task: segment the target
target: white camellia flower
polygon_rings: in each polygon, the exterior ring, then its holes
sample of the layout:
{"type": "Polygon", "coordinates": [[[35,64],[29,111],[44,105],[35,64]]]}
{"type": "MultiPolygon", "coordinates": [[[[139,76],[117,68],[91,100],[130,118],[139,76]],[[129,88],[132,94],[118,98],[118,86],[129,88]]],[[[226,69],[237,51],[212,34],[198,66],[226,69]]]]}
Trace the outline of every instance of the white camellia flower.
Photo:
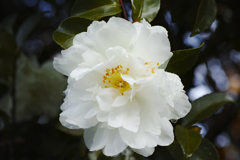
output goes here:
{"type": "Polygon", "coordinates": [[[129,146],[136,152],[144,156],[148,156],[152,154],[156,145],[165,146],[170,145],[174,139],[173,128],[169,120],[172,119],[178,119],[185,116],[191,108],[191,104],[189,102],[180,79],[177,75],[163,71],[172,55],[166,29],[160,26],[152,26],[144,20],[142,23],[132,23],[123,19],[113,17],[107,23],[103,21],[99,22],[95,21],[88,27],[87,32],[83,32],[75,36],[72,47],[62,51],[62,58],[54,58],[54,68],[68,77],[68,86],[65,92],[66,96],[61,107],[60,121],[66,128],[75,129],[81,128],[85,129],[84,136],[85,142],[90,151],[94,151],[102,149],[104,154],[108,156],[114,156],[119,154],[129,146]]]}

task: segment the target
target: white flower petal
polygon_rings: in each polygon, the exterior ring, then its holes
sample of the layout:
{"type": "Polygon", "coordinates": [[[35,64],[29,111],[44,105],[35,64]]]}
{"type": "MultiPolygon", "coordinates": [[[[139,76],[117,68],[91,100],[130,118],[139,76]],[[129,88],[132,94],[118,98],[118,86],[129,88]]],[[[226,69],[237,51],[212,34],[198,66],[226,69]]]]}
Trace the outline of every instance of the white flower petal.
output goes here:
{"type": "Polygon", "coordinates": [[[98,121],[103,122],[107,122],[108,121],[109,113],[110,112],[99,111],[97,115],[97,117],[98,121]]]}
{"type": "Polygon", "coordinates": [[[66,110],[63,111],[60,115],[60,122],[66,127],[71,129],[74,128],[88,128],[97,124],[98,122],[96,118],[97,117],[93,117],[89,119],[86,119],[84,118],[85,114],[89,112],[92,108],[97,107],[97,106],[96,102],[88,101],[90,102],[83,102],[76,104],[78,105],[73,105],[66,110]],[[77,126],[79,127],[76,127],[77,126]]]}
{"type": "Polygon", "coordinates": [[[97,31],[103,27],[105,24],[106,26],[106,22],[104,21],[99,21],[101,22],[97,21],[93,21],[93,23],[87,28],[87,32],[92,35],[95,35],[97,31]]]}
{"type": "Polygon", "coordinates": [[[100,29],[98,31],[95,36],[96,40],[96,44],[99,52],[101,53],[105,53],[105,52],[108,48],[113,47],[119,46],[125,48],[130,48],[132,45],[134,41],[133,38],[135,38],[136,32],[136,31],[131,22],[127,21],[124,20],[120,18],[112,17],[112,19],[111,17],[106,25],[105,25],[100,29]]]}
{"type": "Polygon", "coordinates": [[[118,90],[114,88],[105,88],[103,89],[99,89],[98,94],[96,97],[98,103],[101,110],[106,111],[110,111],[112,107],[112,105],[117,96],[120,95],[119,90],[118,90]]]}
{"type": "Polygon", "coordinates": [[[142,149],[134,149],[133,147],[133,151],[144,156],[144,157],[148,157],[148,156],[152,155],[155,149],[154,147],[146,147],[142,149]]]}
{"type": "Polygon", "coordinates": [[[112,108],[114,109],[110,112],[108,119],[108,124],[112,127],[117,128],[122,126],[126,129],[133,132],[137,132],[139,127],[140,121],[140,116],[139,114],[140,110],[139,106],[135,100],[132,101],[128,103],[124,106],[116,108],[112,108]]]}
{"type": "Polygon", "coordinates": [[[89,34],[86,32],[81,32],[81,33],[76,35],[73,40],[73,46],[80,44],[81,44],[87,47],[94,49],[95,47],[95,39],[93,35],[89,34]]]}
{"type": "Polygon", "coordinates": [[[95,151],[101,149],[103,149],[106,145],[107,144],[110,133],[110,130],[106,128],[102,128],[98,127],[98,128],[95,135],[93,139],[93,142],[90,148],[90,151],[95,151]]]}
{"type": "Polygon", "coordinates": [[[89,48],[86,47],[82,45],[77,45],[73,46],[67,49],[62,51],[61,54],[62,54],[62,58],[55,57],[54,60],[53,65],[55,69],[63,74],[68,76],[78,65],[79,64],[83,62],[82,54],[88,50],[89,48]]]}
{"type": "Polygon", "coordinates": [[[142,132],[140,131],[139,131],[136,133],[129,131],[123,128],[119,128],[119,132],[122,139],[126,144],[132,148],[142,149],[143,148],[146,146],[146,142],[145,137],[144,137],[142,132]]]}
{"type": "Polygon", "coordinates": [[[122,151],[126,149],[127,145],[124,143],[119,134],[119,133],[118,129],[114,129],[109,132],[111,132],[109,137],[108,138],[108,142],[103,150],[103,153],[107,156],[115,156],[122,152],[122,151]]]}
{"type": "Polygon", "coordinates": [[[68,94],[68,100],[72,103],[77,103],[82,100],[84,101],[89,100],[91,100],[91,97],[92,93],[90,92],[85,91],[84,89],[79,89],[71,87],[73,88],[69,89],[68,94]]]}
{"type": "Polygon", "coordinates": [[[84,118],[86,119],[89,119],[96,115],[99,111],[100,110],[96,107],[95,107],[91,109],[85,114],[84,118]]]}
{"type": "Polygon", "coordinates": [[[187,115],[186,114],[191,110],[191,104],[188,99],[188,96],[183,92],[178,92],[177,94],[176,92],[174,99],[173,98],[174,107],[170,109],[172,113],[172,114],[167,117],[170,119],[178,119],[183,117],[187,115]]]}
{"type": "Polygon", "coordinates": [[[83,135],[85,143],[88,149],[90,149],[93,143],[93,139],[100,124],[98,124],[94,126],[86,129],[84,131],[84,135],[83,135]]]}
{"type": "Polygon", "coordinates": [[[83,64],[86,64],[84,65],[92,67],[107,60],[106,57],[105,57],[102,55],[92,50],[90,50],[86,51],[86,52],[82,54],[82,56],[84,60],[83,64]]]}
{"type": "Polygon", "coordinates": [[[113,156],[117,155],[123,151],[127,146],[122,140],[119,134],[118,129],[109,129],[105,127],[104,128],[105,124],[99,124],[95,126],[85,130],[84,135],[84,139],[87,146],[90,150],[91,151],[95,151],[101,149],[103,149],[103,153],[107,156],[113,156]]]}
{"type": "Polygon", "coordinates": [[[158,144],[162,146],[167,146],[171,144],[174,140],[173,128],[172,125],[167,118],[166,119],[165,117],[161,119],[161,134],[159,136],[159,140],[158,144]]]}
{"type": "Polygon", "coordinates": [[[152,29],[152,33],[163,33],[167,35],[168,33],[166,29],[164,27],[160,26],[152,26],[151,29],[152,29]]]}
{"type": "Polygon", "coordinates": [[[132,101],[127,104],[126,105],[126,109],[128,113],[128,114],[123,124],[123,128],[125,128],[125,129],[136,133],[138,131],[140,123],[140,108],[138,104],[134,98],[132,101]]]}
{"type": "Polygon", "coordinates": [[[133,148],[139,149],[143,148],[147,146],[150,147],[154,147],[157,145],[158,141],[158,136],[160,133],[161,132],[160,127],[160,118],[156,110],[153,108],[149,106],[148,106],[140,100],[138,99],[136,99],[136,100],[140,106],[140,123],[139,130],[135,133],[122,128],[119,129],[120,134],[124,142],[133,148]]]}
{"type": "Polygon", "coordinates": [[[160,83],[158,80],[158,77],[157,77],[152,81],[148,82],[141,90],[137,92],[136,96],[138,99],[137,101],[142,104],[144,104],[148,106],[151,106],[157,110],[160,116],[166,116],[171,114],[171,113],[168,106],[166,101],[163,96],[159,91],[157,87],[160,83]]]}
{"type": "Polygon", "coordinates": [[[119,107],[124,105],[129,101],[130,95],[131,94],[123,94],[125,95],[121,95],[115,98],[115,100],[113,102],[112,106],[115,107],[119,107]]]}
{"type": "Polygon", "coordinates": [[[151,28],[151,27],[148,23],[144,21],[141,27],[141,29],[136,45],[135,44],[134,54],[145,59],[146,62],[157,62],[160,64],[164,64],[164,62],[169,60],[171,58],[172,54],[170,51],[170,44],[167,35],[164,31],[161,32],[157,31],[157,33],[155,28],[153,32],[151,28]]]}
{"type": "Polygon", "coordinates": [[[63,103],[60,108],[63,112],[65,110],[68,109],[72,104],[66,99],[68,98],[65,98],[63,103]]]}

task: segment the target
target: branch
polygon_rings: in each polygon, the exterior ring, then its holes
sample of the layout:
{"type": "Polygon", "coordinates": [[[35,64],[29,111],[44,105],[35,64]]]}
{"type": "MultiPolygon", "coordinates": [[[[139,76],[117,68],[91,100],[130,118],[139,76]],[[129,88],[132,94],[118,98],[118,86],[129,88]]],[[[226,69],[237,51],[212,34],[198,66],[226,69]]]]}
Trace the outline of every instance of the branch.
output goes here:
{"type": "Polygon", "coordinates": [[[119,0],[120,3],[124,14],[125,19],[128,20],[128,16],[127,15],[126,10],[122,1],[123,0],[119,0]]]}

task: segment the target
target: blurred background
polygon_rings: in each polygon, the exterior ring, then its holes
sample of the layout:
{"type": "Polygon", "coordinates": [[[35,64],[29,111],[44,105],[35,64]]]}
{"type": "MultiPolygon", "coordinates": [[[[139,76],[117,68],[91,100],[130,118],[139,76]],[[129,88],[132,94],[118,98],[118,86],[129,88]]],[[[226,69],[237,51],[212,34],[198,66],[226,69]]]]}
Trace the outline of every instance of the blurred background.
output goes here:
{"type": "MultiPolygon", "coordinates": [[[[55,71],[52,65],[52,60],[54,56],[58,56],[62,48],[55,43],[52,38],[53,31],[58,28],[61,21],[70,15],[71,8],[76,0],[0,0],[0,160],[15,160],[22,159],[26,160],[39,159],[92,159],[96,158],[96,153],[89,153],[84,143],[81,130],[69,130],[61,126],[58,120],[60,109],[59,109],[64,97],[63,92],[67,85],[67,78],[55,71]]],[[[240,103],[240,14],[239,5],[240,7],[240,0],[216,0],[217,6],[217,17],[209,29],[193,37],[189,37],[193,29],[200,0],[162,0],[160,12],[151,24],[164,26],[168,30],[169,38],[171,43],[172,51],[199,47],[203,41],[205,42],[198,60],[194,67],[189,71],[181,76],[182,81],[189,97],[190,102],[206,94],[216,92],[225,92],[232,96],[236,101],[237,105],[228,104],[219,109],[213,116],[196,125],[201,128],[201,135],[214,143],[218,150],[221,160],[240,160],[240,113],[239,109],[240,103]]],[[[161,159],[165,160],[162,155],[163,147],[158,147],[152,156],[144,159],[154,160],[161,159]]],[[[128,13],[129,19],[131,19],[131,7],[130,0],[125,0],[124,4],[128,13]]],[[[111,159],[100,155],[100,159],[111,159]]],[[[135,159],[142,159],[140,156],[135,159]]]]}

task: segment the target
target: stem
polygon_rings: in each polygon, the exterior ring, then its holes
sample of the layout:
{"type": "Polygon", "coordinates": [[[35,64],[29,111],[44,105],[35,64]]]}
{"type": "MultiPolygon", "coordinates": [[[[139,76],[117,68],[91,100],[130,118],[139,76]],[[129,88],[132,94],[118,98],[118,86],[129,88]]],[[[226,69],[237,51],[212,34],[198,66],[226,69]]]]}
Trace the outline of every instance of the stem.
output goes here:
{"type": "Polygon", "coordinates": [[[128,20],[128,16],[127,15],[126,10],[122,1],[123,0],[119,0],[120,3],[124,14],[125,19],[128,20]]]}

